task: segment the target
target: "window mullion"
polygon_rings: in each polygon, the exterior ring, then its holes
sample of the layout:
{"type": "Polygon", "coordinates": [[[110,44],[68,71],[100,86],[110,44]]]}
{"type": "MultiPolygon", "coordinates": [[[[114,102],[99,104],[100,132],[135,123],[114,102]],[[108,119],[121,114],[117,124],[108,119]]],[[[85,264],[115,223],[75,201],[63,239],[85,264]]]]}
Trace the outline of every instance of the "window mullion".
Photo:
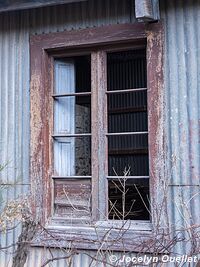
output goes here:
{"type": "Polygon", "coordinates": [[[91,56],[91,68],[92,90],[92,208],[93,220],[105,220],[107,211],[107,190],[106,186],[107,166],[107,147],[106,141],[107,123],[107,109],[106,92],[107,88],[106,69],[106,53],[102,51],[93,52],[91,56]]]}

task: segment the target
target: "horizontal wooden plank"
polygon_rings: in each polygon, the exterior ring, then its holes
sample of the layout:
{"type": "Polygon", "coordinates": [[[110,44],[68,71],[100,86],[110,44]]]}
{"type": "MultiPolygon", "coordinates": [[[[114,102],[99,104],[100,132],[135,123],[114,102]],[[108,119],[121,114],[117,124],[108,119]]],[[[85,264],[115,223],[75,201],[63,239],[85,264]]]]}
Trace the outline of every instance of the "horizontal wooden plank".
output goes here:
{"type": "Polygon", "coordinates": [[[70,220],[77,219],[88,219],[90,218],[91,196],[91,180],[81,179],[67,179],[57,180],[58,179],[54,180],[54,215],[56,216],[65,217],[70,220]]]}
{"type": "Polygon", "coordinates": [[[73,218],[73,221],[69,218],[61,216],[54,216],[53,218],[52,216],[50,223],[51,221],[51,225],[54,225],[56,227],[63,227],[67,225],[72,225],[77,227],[81,227],[83,225],[90,225],[91,221],[91,219],[85,216],[85,217],[83,216],[79,218],[73,218]]]}
{"type": "MultiPolygon", "coordinates": [[[[32,35],[30,38],[30,45],[35,49],[40,51],[47,50],[54,54],[57,49],[60,51],[64,49],[68,48],[68,52],[65,50],[65,56],[67,53],[73,53],[74,50],[74,49],[79,48],[83,49],[88,48],[92,46],[94,48],[95,45],[108,45],[112,41],[112,48],[114,47],[113,45],[117,45],[119,50],[121,44],[129,42],[133,48],[133,43],[137,43],[137,42],[142,40],[144,42],[147,36],[146,25],[142,23],[138,23],[136,24],[124,24],[104,26],[96,28],[85,29],[81,29],[76,31],[67,31],[48,34],[32,35]],[[73,51],[70,51],[71,48],[73,51]]],[[[110,47],[105,48],[106,52],[110,47]]]]}
{"type": "Polygon", "coordinates": [[[47,246],[52,246],[56,247],[56,242],[59,247],[66,247],[70,243],[72,247],[80,249],[86,249],[93,250],[101,248],[101,250],[127,251],[136,252],[151,252],[155,251],[158,253],[163,253],[165,247],[164,245],[167,241],[167,237],[166,239],[153,232],[153,228],[151,223],[145,223],[141,221],[134,224],[134,230],[131,226],[130,221],[122,222],[117,222],[118,226],[116,228],[115,222],[105,221],[101,222],[98,222],[98,224],[81,226],[60,226],[52,225],[47,228],[46,231],[42,232],[35,236],[35,238],[32,243],[32,245],[47,246]]]}
{"type": "Polygon", "coordinates": [[[69,200],[65,199],[61,199],[57,198],[59,199],[55,199],[54,203],[58,205],[62,205],[72,207],[70,206],[74,207],[78,208],[78,207],[82,208],[84,206],[88,206],[88,202],[87,200],[83,200],[77,199],[79,200],[74,199],[76,200],[73,199],[69,200]]]}
{"type": "Polygon", "coordinates": [[[38,0],[20,1],[21,0],[15,1],[10,0],[0,1],[0,12],[10,11],[17,10],[21,10],[35,8],[46,6],[58,5],[62,4],[66,4],[75,2],[88,1],[86,0],[47,0],[49,1],[42,0],[38,0]]]}
{"type": "Polygon", "coordinates": [[[52,178],[55,179],[90,179],[93,177],[91,176],[61,176],[53,175],[52,178]]]}

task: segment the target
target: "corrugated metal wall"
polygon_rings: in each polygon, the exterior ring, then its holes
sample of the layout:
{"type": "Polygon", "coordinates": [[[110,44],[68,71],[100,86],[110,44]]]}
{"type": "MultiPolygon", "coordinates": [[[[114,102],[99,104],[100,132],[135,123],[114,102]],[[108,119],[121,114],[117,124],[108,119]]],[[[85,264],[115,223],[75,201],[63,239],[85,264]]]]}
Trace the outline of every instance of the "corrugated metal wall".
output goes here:
{"type": "MultiPolygon", "coordinates": [[[[189,1],[179,0],[174,1],[161,1],[162,19],[163,17],[165,28],[165,91],[166,109],[165,113],[166,123],[166,134],[168,149],[167,162],[169,189],[169,193],[168,197],[170,220],[175,229],[187,228],[193,224],[200,225],[200,87],[200,78],[199,74],[200,66],[200,32],[199,28],[200,16],[200,1],[196,0],[189,1]]],[[[176,252],[189,253],[188,243],[184,241],[177,245],[176,252]]],[[[192,235],[192,230],[187,233],[192,235]]]]}
{"type": "MultiPolygon", "coordinates": [[[[18,197],[29,190],[29,185],[29,116],[29,50],[28,46],[29,38],[27,31],[28,20],[20,20],[20,15],[11,14],[8,16],[4,15],[0,17],[0,164],[5,164],[7,165],[1,173],[0,171],[0,200],[0,207],[1,209],[6,202],[18,197]]],[[[17,227],[15,230],[0,236],[1,246],[4,247],[9,246],[17,237],[20,232],[20,227],[17,227]]],[[[3,250],[0,254],[0,266],[5,266],[11,256],[3,250]]],[[[9,251],[12,252],[12,246],[9,251]]]]}
{"type": "MultiPolygon", "coordinates": [[[[25,11],[0,14],[0,163],[9,163],[0,177],[2,182],[7,185],[6,190],[1,190],[1,197],[5,202],[29,190],[29,78],[29,34],[36,34],[90,27],[95,27],[106,24],[134,22],[133,8],[130,0],[90,0],[86,2],[71,4],[65,6],[51,7],[25,11]],[[13,187],[13,180],[19,185],[13,187]]],[[[200,20],[200,0],[175,0],[173,1],[161,1],[161,13],[164,20],[166,36],[165,41],[165,101],[166,137],[168,150],[166,170],[168,174],[170,186],[169,191],[169,209],[171,221],[179,226],[188,225],[190,219],[199,224],[200,204],[199,190],[200,182],[200,94],[199,88],[200,53],[199,49],[200,43],[200,32],[198,28],[200,20]],[[192,211],[192,219],[188,215],[192,211]],[[182,205],[182,198],[186,204],[182,205]],[[188,212],[184,206],[187,204],[188,212]]],[[[27,263],[27,267],[34,266],[39,266],[45,252],[35,248],[27,263]]],[[[14,241],[20,230],[19,229],[5,236],[1,236],[1,245],[6,246],[14,241]]],[[[88,266],[88,260],[84,256],[78,255],[73,266],[88,266]]],[[[4,267],[9,263],[10,255],[1,252],[0,257],[0,266],[4,267]]],[[[184,253],[185,247],[183,242],[177,249],[184,253]]],[[[53,266],[64,266],[63,262],[55,262],[53,266]]],[[[61,252],[55,252],[58,256],[61,252]]]]}
{"type": "MultiPolygon", "coordinates": [[[[5,163],[9,163],[1,174],[0,179],[6,186],[6,190],[0,190],[0,198],[3,199],[4,203],[28,191],[30,185],[29,176],[29,98],[29,35],[54,32],[68,30],[91,27],[97,27],[102,25],[122,23],[129,23],[134,20],[134,16],[133,7],[129,0],[122,1],[120,0],[90,0],[85,2],[59,6],[36,9],[17,12],[4,13],[0,14],[0,164],[5,163]],[[13,185],[14,182],[19,185],[13,185]]],[[[20,227],[8,234],[0,236],[1,246],[8,246],[14,242],[20,232],[20,227]]],[[[43,257],[40,250],[36,250],[30,258],[26,267],[32,266],[37,267],[40,261],[43,257]]],[[[4,267],[11,263],[9,254],[2,252],[0,254],[0,267],[4,267]]],[[[82,261],[82,256],[77,257],[73,266],[83,266],[82,261]]],[[[59,262],[57,266],[63,266],[63,262],[59,262]]],[[[84,261],[87,267],[87,260],[84,261]]],[[[9,252],[12,253],[12,247],[9,252]]]]}

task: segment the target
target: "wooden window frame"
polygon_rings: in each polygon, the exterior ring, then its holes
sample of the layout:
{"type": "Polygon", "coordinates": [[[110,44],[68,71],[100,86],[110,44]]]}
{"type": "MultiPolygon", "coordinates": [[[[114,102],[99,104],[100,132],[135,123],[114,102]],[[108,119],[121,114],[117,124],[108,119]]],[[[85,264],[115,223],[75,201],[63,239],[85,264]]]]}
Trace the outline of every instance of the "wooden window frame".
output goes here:
{"type": "MultiPolygon", "coordinates": [[[[98,206],[101,212],[105,212],[105,206],[99,204],[98,196],[105,194],[104,185],[100,185],[99,175],[104,176],[106,167],[102,159],[100,166],[96,159],[100,154],[105,155],[106,151],[106,143],[101,146],[102,151],[98,151],[98,143],[92,139],[93,148],[92,151],[92,174],[95,178],[92,182],[92,218],[95,223],[94,227],[89,225],[77,226],[57,225],[58,226],[47,223],[52,211],[52,179],[48,179],[52,176],[52,157],[51,153],[52,141],[50,137],[50,133],[53,128],[53,114],[52,110],[53,100],[52,96],[53,88],[53,62],[55,57],[62,57],[70,54],[70,56],[85,54],[86,51],[91,52],[92,86],[92,111],[95,116],[92,116],[92,125],[95,125],[99,140],[105,141],[102,136],[107,126],[106,116],[101,116],[102,112],[106,114],[105,110],[99,110],[97,106],[106,107],[100,103],[105,100],[106,80],[106,73],[105,69],[106,59],[106,52],[111,50],[128,49],[134,44],[134,47],[146,42],[147,52],[147,78],[149,149],[149,167],[151,210],[151,222],[137,221],[132,221],[130,229],[123,234],[123,242],[113,242],[111,237],[109,244],[104,245],[106,250],[108,246],[115,250],[123,250],[140,251],[145,249],[137,243],[143,240],[151,240],[158,224],[158,220],[157,216],[159,207],[163,207],[162,190],[159,190],[162,186],[164,179],[164,165],[165,151],[163,119],[164,100],[163,99],[163,28],[161,23],[157,23],[147,24],[140,23],[136,24],[127,24],[107,26],[96,28],[37,35],[31,35],[30,41],[31,82],[30,91],[30,125],[31,129],[30,140],[30,168],[32,203],[32,211],[35,217],[54,235],[59,244],[65,246],[67,241],[71,240],[72,236],[74,245],[81,249],[93,249],[98,247],[96,239],[104,236],[106,230],[113,231],[122,227],[122,222],[103,221],[97,208],[98,206]],[[98,68],[93,68],[93,64],[97,64],[98,68]]],[[[44,232],[36,236],[33,245],[55,246],[55,240],[46,237],[44,232]]]]}

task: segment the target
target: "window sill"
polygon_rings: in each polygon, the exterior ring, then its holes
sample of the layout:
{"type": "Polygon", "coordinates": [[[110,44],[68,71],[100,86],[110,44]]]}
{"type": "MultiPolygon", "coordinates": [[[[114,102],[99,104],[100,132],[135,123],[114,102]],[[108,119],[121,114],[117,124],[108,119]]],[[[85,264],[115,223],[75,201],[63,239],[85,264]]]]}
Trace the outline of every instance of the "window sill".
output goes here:
{"type": "Polygon", "coordinates": [[[153,228],[150,222],[139,221],[135,222],[134,220],[131,224],[127,221],[126,223],[113,221],[100,221],[94,225],[72,225],[64,226],[53,224],[49,225],[44,229],[37,233],[31,245],[33,246],[58,247],[72,248],[88,250],[99,250],[97,249],[106,250],[120,251],[143,252],[151,252],[149,248],[149,244],[155,239],[153,235],[153,228]]]}

